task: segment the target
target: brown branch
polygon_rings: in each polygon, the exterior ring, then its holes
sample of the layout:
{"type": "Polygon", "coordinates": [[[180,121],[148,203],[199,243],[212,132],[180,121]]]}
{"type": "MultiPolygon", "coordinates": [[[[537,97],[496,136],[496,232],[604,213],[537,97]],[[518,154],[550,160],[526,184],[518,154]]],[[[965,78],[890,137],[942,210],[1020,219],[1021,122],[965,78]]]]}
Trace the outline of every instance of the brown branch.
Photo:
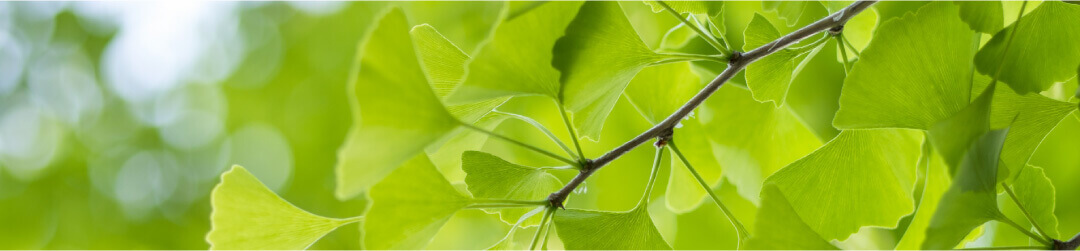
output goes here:
{"type": "Polygon", "coordinates": [[[729,61],[727,68],[697,94],[675,112],[664,120],[634,138],[593,160],[587,160],[580,173],[576,176],[561,189],[549,195],[548,200],[554,207],[564,207],[563,203],[571,192],[599,169],[631,150],[653,138],[670,134],[674,127],[686,116],[701,104],[725,83],[751,63],[763,57],[774,53],[815,34],[842,25],[851,18],[866,9],[877,1],[858,1],[833,14],[793,32],[774,41],[742,54],[734,51],[729,61]]]}

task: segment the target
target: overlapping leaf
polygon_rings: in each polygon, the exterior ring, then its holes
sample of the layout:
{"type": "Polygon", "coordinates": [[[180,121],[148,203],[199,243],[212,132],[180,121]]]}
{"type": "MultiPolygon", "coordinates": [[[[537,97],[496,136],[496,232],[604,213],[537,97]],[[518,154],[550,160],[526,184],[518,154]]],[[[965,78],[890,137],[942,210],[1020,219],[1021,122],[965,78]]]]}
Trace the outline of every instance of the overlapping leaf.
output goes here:
{"type": "Polygon", "coordinates": [[[934,149],[940,153],[949,167],[952,173],[972,143],[984,134],[990,129],[990,122],[991,106],[995,91],[995,86],[989,86],[979,97],[965,108],[952,116],[937,123],[928,130],[930,142],[934,144],[934,149]]]}
{"type": "MultiPolygon", "coordinates": [[[[816,47],[799,49],[783,49],[765,57],[747,66],[746,73],[746,84],[753,94],[755,99],[762,102],[771,101],[777,108],[785,102],[788,91],[792,81],[801,71],[804,65],[819,52],[820,46],[816,47]]],[[[773,41],[781,37],[780,32],[764,17],[756,13],[744,32],[744,50],[751,50],[773,41]]]]}
{"type": "MultiPolygon", "coordinates": [[[[677,12],[682,13],[686,13],[700,15],[715,16],[719,14],[723,11],[724,5],[722,1],[665,1],[663,2],[677,12]]],[[[652,11],[658,13],[665,11],[665,8],[656,1],[648,0],[643,1],[651,7],[652,11]]]]}
{"type": "Polygon", "coordinates": [[[931,150],[932,148],[927,144],[920,159],[919,166],[922,170],[922,182],[921,193],[918,194],[917,208],[911,221],[906,228],[906,230],[896,245],[895,249],[900,250],[912,250],[919,249],[922,244],[927,237],[926,229],[929,227],[932,217],[937,209],[943,195],[949,187],[951,180],[951,174],[948,167],[942,158],[931,150]]]}
{"type": "Polygon", "coordinates": [[[235,166],[221,176],[221,181],[211,192],[211,229],[206,238],[213,250],[228,250],[235,249],[258,250],[264,249],[279,250],[292,250],[305,249],[320,238],[340,226],[355,221],[347,219],[333,219],[312,214],[296,207],[275,194],[242,166],[235,166]]]}
{"type": "Polygon", "coordinates": [[[429,144],[439,139],[460,124],[444,107],[432,91],[427,78],[417,58],[404,13],[399,8],[392,8],[382,16],[378,24],[362,41],[357,55],[358,60],[348,86],[351,105],[353,109],[354,125],[338,154],[336,196],[340,199],[352,198],[383,178],[399,165],[423,150],[429,144]]]}
{"type": "Polygon", "coordinates": [[[628,83],[643,68],[664,58],[650,50],[637,34],[616,2],[595,1],[583,4],[576,18],[566,29],[566,35],[555,44],[555,57],[552,63],[561,73],[563,88],[561,99],[564,105],[573,115],[573,125],[580,129],[581,136],[598,140],[605,120],[628,83]]]}
{"type": "Polygon", "coordinates": [[[992,1],[958,1],[954,3],[960,6],[960,17],[965,22],[974,30],[979,32],[991,34],[995,33],[1002,29],[1004,24],[1003,8],[1000,2],[992,1]]]}
{"type": "Polygon", "coordinates": [[[972,58],[976,44],[973,38],[971,29],[959,19],[958,7],[950,3],[936,2],[923,7],[916,14],[889,21],[881,25],[870,44],[862,53],[862,57],[847,77],[840,99],[840,107],[833,124],[841,129],[867,128],[904,128],[925,129],[963,109],[969,102],[971,83],[972,58]],[[932,37],[924,34],[937,34],[932,37]]]}
{"type": "Polygon", "coordinates": [[[999,155],[1006,136],[1007,130],[994,130],[984,135],[970,147],[954,176],[953,182],[942,197],[938,206],[927,229],[925,240],[920,247],[924,249],[951,249],[958,245],[963,238],[975,228],[990,220],[1000,219],[1004,217],[997,207],[997,192],[996,187],[999,155]]]}
{"type": "MultiPolygon", "coordinates": [[[[436,96],[443,100],[454,90],[459,86],[465,77],[466,63],[471,58],[431,26],[426,24],[414,26],[410,33],[416,43],[416,49],[421,63],[436,96]]],[[[449,106],[445,108],[459,120],[470,123],[477,121],[484,115],[507,100],[506,97],[449,106]]]]}
{"type": "MultiPolygon", "coordinates": [[[[562,187],[562,182],[553,175],[539,168],[523,166],[511,163],[491,154],[477,151],[467,151],[462,155],[463,169],[467,174],[465,181],[474,197],[484,198],[524,200],[543,200],[551,193],[562,187]]],[[[521,209],[504,209],[499,211],[500,215],[504,222],[514,222],[531,209],[523,208],[521,209]]],[[[540,224],[538,220],[525,221],[522,226],[530,226],[540,224]]]]}
{"type": "Polygon", "coordinates": [[[746,249],[756,250],[777,249],[828,250],[838,249],[825,240],[810,227],[805,222],[791,205],[779,188],[772,184],[767,184],[762,191],[762,202],[757,217],[753,233],[747,244],[746,249]]]}
{"type": "Polygon", "coordinates": [[[975,63],[979,72],[991,76],[997,76],[1000,65],[1000,80],[1010,85],[1017,93],[1024,94],[1046,90],[1054,83],[1072,78],[1075,65],[1080,65],[1080,44],[1074,41],[1080,41],[1080,25],[1069,25],[1080,23],[1080,5],[1069,4],[1058,1],[1046,1],[1033,11],[1023,17],[1015,23],[998,32],[978,53],[975,58],[975,63]],[[1011,46],[1008,40],[1012,36],[1011,46]],[[1015,36],[1011,35],[1015,28],[1015,36]]]}
{"type": "Polygon", "coordinates": [[[911,131],[895,130],[847,130],[814,152],[778,171],[766,180],[767,184],[775,185],[785,196],[794,210],[804,219],[808,226],[827,240],[837,239],[843,240],[863,226],[895,227],[899,218],[910,213],[914,210],[911,193],[915,175],[914,168],[920,156],[920,137],[911,131]]]}
{"type": "Polygon", "coordinates": [[[1019,171],[1019,173],[1012,186],[1018,200],[1025,210],[1034,218],[1035,222],[1045,234],[1052,238],[1060,238],[1058,227],[1058,220],[1054,213],[1056,193],[1055,188],[1044,172],[1042,168],[1029,165],[1019,171]]]}
{"type": "Polygon", "coordinates": [[[447,220],[459,210],[471,203],[469,198],[461,194],[438,172],[425,155],[420,154],[408,161],[368,191],[371,203],[362,226],[364,249],[423,249],[447,220]]]}
{"type": "Polygon", "coordinates": [[[609,212],[574,209],[570,209],[556,212],[554,222],[556,229],[566,248],[570,250],[622,250],[626,249],[633,250],[670,250],[671,248],[657,230],[650,217],[646,206],[643,204],[630,211],[624,212],[609,212]]]}

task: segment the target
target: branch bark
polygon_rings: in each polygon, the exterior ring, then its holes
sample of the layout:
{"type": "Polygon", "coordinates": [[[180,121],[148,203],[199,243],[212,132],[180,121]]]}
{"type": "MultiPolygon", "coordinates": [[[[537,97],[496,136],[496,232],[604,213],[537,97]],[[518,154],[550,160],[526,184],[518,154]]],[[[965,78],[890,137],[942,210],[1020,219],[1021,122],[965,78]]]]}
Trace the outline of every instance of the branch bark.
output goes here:
{"type": "Polygon", "coordinates": [[[548,200],[553,207],[564,207],[563,203],[572,191],[599,169],[631,150],[653,138],[670,135],[674,127],[686,116],[701,104],[725,83],[751,63],[765,56],[772,54],[815,34],[842,25],[851,18],[866,9],[877,1],[858,1],[835,13],[769,43],[748,52],[740,54],[736,52],[731,56],[727,68],[679,109],[664,120],[632,139],[597,158],[586,162],[580,173],[576,176],[561,189],[549,195],[548,200]]]}
{"type": "Polygon", "coordinates": [[[1054,240],[1052,248],[1056,250],[1076,250],[1080,245],[1080,232],[1071,239],[1067,241],[1054,240]]]}

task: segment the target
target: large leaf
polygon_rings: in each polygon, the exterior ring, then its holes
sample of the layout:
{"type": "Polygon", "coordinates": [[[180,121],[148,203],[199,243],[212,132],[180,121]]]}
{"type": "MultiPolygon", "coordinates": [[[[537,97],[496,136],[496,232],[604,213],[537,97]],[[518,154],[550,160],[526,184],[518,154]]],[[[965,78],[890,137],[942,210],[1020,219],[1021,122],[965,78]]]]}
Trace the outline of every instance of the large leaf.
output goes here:
{"type": "Polygon", "coordinates": [[[425,155],[421,154],[408,161],[372,188],[369,193],[371,203],[362,226],[364,249],[423,249],[452,215],[469,204],[470,199],[460,193],[438,172],[425,155]]]}
{"type": "Polygon", "coordinates": [[[1012,25],[998,32],[978,53],[975,58],[975,63],[979,71],[989,76],[996,76],[1000,65],[1000,80],[1008,84],[1019,93],[1023,94],[1045,90],[1055,83],[1064,81],[1074,76],[1073,68],[1080,64],[1080,44],[1074,41],[1080,41],[1080,25],[1071,25],[1080,23],[1080,5],[1067,4],[1059,1],[1046,1],[1033,11],[1022,18],[1012,25]],[[1012,36],[1011,45],[1007,45],[1010,36],[1012,36]]]}
{"type": "MultiPolygon", "coordinates": [[[[477,151],[466,151],[462,156],[463,163],[462,168],[467,174],[465,181],[470,192],[477,198],[509,199],[520,200],[543,200],[551,193],[562,187],[562,182],[553,175],[539,168],[523,166],[511,163],[491,154],[477,151]]],[[[509,223],[517,220],[531,209],[524,208],[498,210],[503,221],[509,223]]],[[[530,226],[540,224],[538,220],[525,221],[522,226],[530,226]]]]}
{"type": "Polygon", "coordinates": [[[889,21],[880,26],[869,46],[862,53],[860,61],[854,66],[846,80],[840,99],[840,107],[833,124],[841,129],[869,128],[904,128],[927,129],[935,123],[952,115],[967,106],[970,96],[972,63],[970,59],[974,54],[975,42],[970,28],[958,18],[958,6],[948,3],[938,2],[922,7],[916,14],[889,21]],[[932,37],[925,34],[937,34],[932,37]]]}
{"type": "Polygon", "coordinates": [[[554,222],[558,235],[568,250],[670,250],[671,248],[657,230],[648,213],[646,204],[642,203],[634,209],[626,212],[609,212],[574,209],[570,209],[556,212],[554,222]]]}
{"type": "Polygon", "coordinates": [[[951,170],[954,170],[972,143],[984,134],[990,129],[990,122],[991,106],[995,91],[995,86],[989,86],[978,98],[967,107],[952,116],[937,123],[929,129],[930,142],[934,144],[934,149],[940,153],[951,170]]]}
{"type": "Polygon", "coordinates": [[[603,124],[620,95],[634,76],[645,67],[664,58],[650,50],[642,41],[627,19],[618,3],[605,1],[591,1],[583,4],[576,18],[566,29],[566,35],[557,42],[554,49],[555,57],[552,63],[562,74],[563,91],[560,99],[568,110],[573,113],[573,125],[579,129],[582,137],[598,140],[603,124]]]}
{"type": "Polygon", "coordinates": [[[795,211],[804,219],[808,226],[827,240],[837,239],[843,240],[863,226],[895,227],[899,218],[910,213],[914,209],[911,193],[915,174],[914,170],[921,152],[918,135],[910,131],[894,130],[848,130],[842,132],[831,141],[809,155],[785,167],[768,178],[766,183],[775,185],[786,197],[795,211]]]}
{"type": "Polygon", "coordinates": [[[767,177],[786,165],[813,151],[822,143],[787,107],[776,108],[772,105],[755,101],[747,90],[732,86],[723,86],[708,100],[699,116],[709,137],[713,143],[712,148],[716,159],[724,169],[725,177],[737,186],[739,194],[757,204],[762,182],[767,177]]]}
{"type": "Polygon", "coordinates": [[[780,190],[775,185],[769,184],[763,188],[761,197],[762,199],[761,206],[758,212],[753,233],[750,238],[745,249],[757,250],[776,249],[828,250],[838,249],[825,240],[810,227],[805,222],[791,205],[780,190]]]}
{"type": "MultiPolygon", "coordinates": [[[[558,38],[562,37],[566,30],[566,26],[574,19],[582,2],[555,2],[543,3],[499,25],[491,41],[481,48],[468,67],[466,79],[457,90],[450,94],[449,103],[455,104],[513,95],[544,95],[558,99],[561,89],[560,74],[552,65],[552,50],[558,38]]],[[[535,3],[513,1],[509,3],[511,9],[535,3]]]]}
{"type": "Polygon", "coordinates": [[[460,124],[443,106],[432,90],[417,57],[410,35],[407,21],[401,9],[392,8],[381,19],[378,24],[362,41],[357,56],[358,60],[348,85],[350,102],[353,109],[354,125],[338,154],[336,196],[340,199],[352,198],[383,178],[404,162],[421,151],[429,144],[437,140],[460,124]]]}
{"type": "Polygon", "coordinates": [[[954,3],[960,6],[960,18],[969,25],[973,30],[989,34],[995,33],[1002,29],[1004,24],[1003,8],[1000,2],[994,1],[958,1],[954,3]]]}
{"type": "Polygon", "coordinates": [[[232,169],[221,175],[221,182],[211,191],[211,230],[205,239],[210,243],[212,250],[227,250],[234,249],[259,250],[263,249],[280,250],[292,250],[305,249],[321,237],[340,226],[357,220],[327,218],[312,214],[296,207],[274,193],[243,167],[233,165],[232,169]]]}
{"type": "MultiPolygon", "coordinates": [[[[804,65],[817,54],[821,46],[811,48],[799,49],[784,49],[762,58],[746,67],[746,84],[753,94],[755,99],[762,102],[771,101],[777,107],[781,106],[785,101],[791,83],[801,71],[804,65]]],[[[743,48],[748,51],[769,43],[781,37],[780,32],[764,17],[756,13],[744,32],[745,41],[743,48]]]]}
{"type": "Polygon", "coordinates": [[[927,237],[926,229],[928,228],[934,213],[937,209],[943,195],[949,187],[951,180],[951,174],[948,167],[941,156],[932,151],[932,147],[928,143],[920,159],[919,166],[921,170],[922,182],[921,193],[917,194],[918,198],[916,211],[913,215],[911,221],[907,226],[895,249],[900,250],[912,250],[919,249],[922,244],[927,237]]]}
{"type": "Polygon", "coordinates": [[[938,206],[927,229],[925,241],[922,245],[922,249],[951,249],[958,245],[963,238],[975,228],[990,220],[1000,219],[1004,217],[997,207],[997,193],[996,186],[999,155],[1007,130],[994,130],[984,135],[970,147],[954,176],[953,182],[942,197],[938,206]]]}
{"type": "MultiPolygon", "coordinates": [[[[426,24],[414,26],[410,33],[416,42],[417,51],[424,70],[437,97],[444,100],[454,90],[458,87],[465,77],[465,64],[471,58],[431,26],[426,24]]],[[[445,107],[451,114],[462,121],[471,123],[476,121],[496,107],[505,102],[509,98],[506,97],[455,105],[445,107]]]]}
{"type": "Polygon", "coordinates": [[[991,115],[991,128],[1002,128],[1009,127],[1010,132],[1006,137],[1005,143],[1001,155],[1002,163],[1005,167],[1016,170],[1024,166],[1041,143],[1054,128],[1070,113],[1077,109],[1076,104],[1052,99],[1037,93],[1031,93],[1020,95],[1007,86],[996,87],[991,115]]]}
{"type": "Polygon", "coordinates": [[[1029,165],[1019,171],[1019,173],[1012,186],[1017,198],[1024,208],[1041,228],[1050,237],[1055,239],[1060,237],[1058,230],[1058,220],[1054,213],[1055,205],[1055,188],[1048,177],[1045,174],[1043,169],[1039,167],[1029,165]]]}

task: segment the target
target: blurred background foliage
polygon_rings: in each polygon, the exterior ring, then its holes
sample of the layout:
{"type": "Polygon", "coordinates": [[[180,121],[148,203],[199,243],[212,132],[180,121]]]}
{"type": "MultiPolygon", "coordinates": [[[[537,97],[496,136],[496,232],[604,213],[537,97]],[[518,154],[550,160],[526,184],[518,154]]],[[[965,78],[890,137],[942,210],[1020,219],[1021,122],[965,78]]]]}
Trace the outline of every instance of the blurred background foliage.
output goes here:
{"type": "MultiPolygon", "coordinates": [[[[402,6],[413,24],[428,23],[470,55],[487,39],[505,2],[179,2],[157,3],[119,2],[0,2],[0,249],[206,249],[204,237],[209,230],[209,192],[228,165],[243,164],[270,188],[300,208],[329,217],[350,217],[362,213],[366,203],[362,198],[340,202],[333,197],[336,153],[352,123],[346,97],[346,79],[359,41],[379,12],[388,5],[402,6]]],[[[1029,163],[1043,167],[1057,189],[1056,211],[1062,233],[1080,233],[1080,151],[1080,117],[1075,112],[1053,129],[1029,163]]],[[[828,57],[816,57],[798,78],[788,104],[824,143],[839,132],[831,125],[844,76],[843,65],[828,57]]],[[[648,176],[653,149],[639,147],[587,181],[575,197],[576,208],[622,211],[635,206],[648,176]]],[[[704,206],[682,214],[669,211],[661,197],[649,209],[660,231],[676,249],[733,249],[736,242],[733,231],[716,207],[704,206]]],[[[455,215],[428,247],[434,249],[483,249],[502,238],[508,228],[496,215],[468,209],[455,215]]],[[[757,12],[779,25],[783,34],[830,13],[823,5],[811,5],[794,21],[763,9],[759,2],[729,2],[723,12],[727,38],[734,48],[742,48],[742,31],[757,12]]],[[[598,156],[651,126],[625,98],[619,99],[599,142],[583,141],[586,156],[598,156]]],[[[619,3],[639,35],[651,49],[661,48],[663,36],[679,22],[666,13],[653,13],[647,5],[633,1],[619,3]]],[[[534,117],[562,138],[568,138],[555,105],[544,97],[516,97],[498,109],[534,117]]],[[[483,150],[527,166],[556,166],[560,163],[501,141],[488,141],[483,150]]],[[[901,233],[886,229],[865,228],[840,247],[890,249],[901,233]]],[[[1027,245],[1027,239],[1017,231],[988,223],[974,246],[1027,245]]],[[[319,240],[312,249],[359,249],[359,229],[350,224],[319,240]]],[[[752,225],[756,205],[740,197],[729,181],[715,188],[745,225],[752,225]]],[[[522,121],[507,120],[495,131],[553,150],[557,147],[522,121]]],[[[918,4],[882,4],[866,12],[880,21],[918,8],[918,4]]],[[[1066,101],[1076,88],[1075,78],[1042,94],[1066,101]]],[[[450,181],[460,185],[465,174],[454,163],[438,165],[450,181]]],[[[695,62],[704,77],[723,69],[722,64],[695,62]]],[[[680,51],[709,50],[703,39],[692,39],[680,51]]],[[[666,187],[668,167],[662,169],[656,188],[666,187]]],[[[835,42],[830,40],[821,55],[836,55],[835,42]]],[[[745,88],[741,75],[723,88],[745,88]]],[[[1015,13],[1017,4],[1005,3],[1005,13],[1015,13]]],[[[566,181],[575,173],[567,171],[555,174],[566,181]]],[[[516,236],[527,244],[532,230],[516,236]]],[[[1003,209],[1012,204],[1001,198],[1003,209]]],[[[1017,219],[1016,210],[1006,212],[1017,219]]]]}

